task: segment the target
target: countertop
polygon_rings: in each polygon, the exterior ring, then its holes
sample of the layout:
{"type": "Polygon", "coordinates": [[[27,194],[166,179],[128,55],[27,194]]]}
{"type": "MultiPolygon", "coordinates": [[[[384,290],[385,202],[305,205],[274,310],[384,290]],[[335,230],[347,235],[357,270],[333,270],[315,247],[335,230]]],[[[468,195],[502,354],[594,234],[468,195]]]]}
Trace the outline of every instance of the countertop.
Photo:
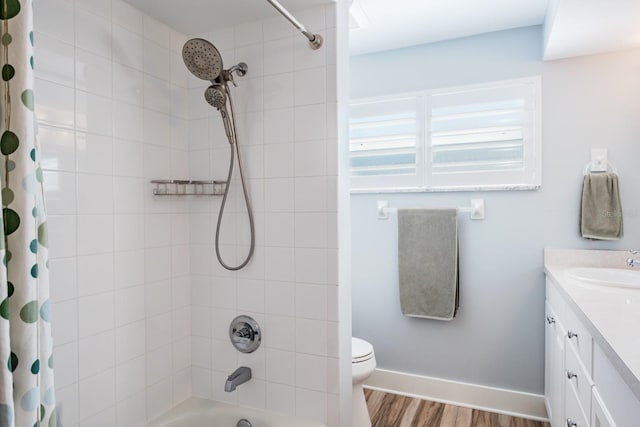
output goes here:
{"type": "Polygon", "coordinates": [[[566,270],[575,267],[598,267],[627,268],[626,259],[631,255],[626,251],[582,250],[550,249],[546,248],[544,252],[544,271],[566,301],[573,309],[592,335],[594,339],[618,371],[638,400],[640,400],[640,290],[622,288],[586,285],[568,277],[566,270]]]}

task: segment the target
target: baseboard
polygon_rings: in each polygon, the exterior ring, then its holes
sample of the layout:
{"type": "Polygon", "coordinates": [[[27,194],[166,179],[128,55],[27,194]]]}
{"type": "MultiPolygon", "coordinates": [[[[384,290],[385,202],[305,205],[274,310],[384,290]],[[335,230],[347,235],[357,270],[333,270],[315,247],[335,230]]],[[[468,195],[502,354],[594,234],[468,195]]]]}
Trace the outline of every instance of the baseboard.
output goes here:
{"type": "Polygon", "coordinates": [[[477,385],[380,369],[376,369],[370,378],[365,382],[365,386],[372,389],[460,406],[541,421],[548,421],[544,400],[544,396],[540,395],[477,385]]]}

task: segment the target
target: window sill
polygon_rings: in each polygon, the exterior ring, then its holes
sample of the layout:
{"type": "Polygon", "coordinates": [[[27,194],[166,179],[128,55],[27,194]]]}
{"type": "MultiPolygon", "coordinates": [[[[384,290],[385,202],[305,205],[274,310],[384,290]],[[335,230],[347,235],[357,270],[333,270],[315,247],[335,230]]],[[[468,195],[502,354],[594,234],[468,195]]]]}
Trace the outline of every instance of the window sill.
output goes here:
{"type": "Polygon", "coordinates": [[[396,193],[433,193],[456,192],[476,192],[499,191],[531,191],[540,189],[542,185],[532,185],[521,184],[517,185],[473,186],[447,187],[421,188],[378,188],[356,189],[351,189],[350,194],[373,194],[396,193]]]}

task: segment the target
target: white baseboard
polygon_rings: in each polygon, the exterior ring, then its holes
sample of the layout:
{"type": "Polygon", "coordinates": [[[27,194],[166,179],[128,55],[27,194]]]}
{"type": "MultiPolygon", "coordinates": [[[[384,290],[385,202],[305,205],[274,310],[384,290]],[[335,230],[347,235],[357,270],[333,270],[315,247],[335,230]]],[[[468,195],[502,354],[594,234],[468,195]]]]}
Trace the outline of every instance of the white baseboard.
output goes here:
{"type": "Polygon", "coordinates": [[[540,395],[465,383],[410,374],[380,369],[376,369],[369,379],[365,383],[365,387],[377,390],[435,401],[465,407],[541,421],[548,421],[544,400],[544,396],[540,395]]]}

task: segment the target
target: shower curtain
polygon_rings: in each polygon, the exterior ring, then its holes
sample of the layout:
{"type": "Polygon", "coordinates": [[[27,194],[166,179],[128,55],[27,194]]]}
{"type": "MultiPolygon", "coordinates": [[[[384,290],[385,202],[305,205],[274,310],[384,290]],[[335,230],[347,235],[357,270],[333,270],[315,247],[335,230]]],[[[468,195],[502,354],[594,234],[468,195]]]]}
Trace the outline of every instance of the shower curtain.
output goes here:
{"type": "Polygon", "coordinates": [[[0,33],[2,102],[0,106],[0,171],[3,227],[0,227],[0,341],[0,427],[56,426],[51,327],[51,302],[49,298],[47,232],[42,176],[36,143],[36,124],[34,110],[33,75],[33,24],[31,0],[0,0],[0,33]]]}

